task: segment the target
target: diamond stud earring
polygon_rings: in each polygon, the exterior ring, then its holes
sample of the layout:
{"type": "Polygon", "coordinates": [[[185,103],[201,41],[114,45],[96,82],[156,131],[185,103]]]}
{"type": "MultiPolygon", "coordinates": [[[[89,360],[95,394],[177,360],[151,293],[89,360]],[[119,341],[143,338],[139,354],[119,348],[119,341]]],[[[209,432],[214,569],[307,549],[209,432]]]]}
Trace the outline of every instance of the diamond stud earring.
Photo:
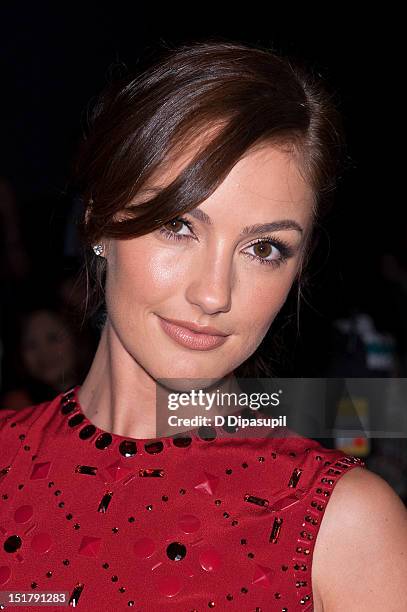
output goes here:
{"type": "Polygon", "coordinates": [[[102,254],[103,250],[103,246],[102,244],[98,244],[93,246],[93,249],[96,255],[99,256],[102,254]]]}

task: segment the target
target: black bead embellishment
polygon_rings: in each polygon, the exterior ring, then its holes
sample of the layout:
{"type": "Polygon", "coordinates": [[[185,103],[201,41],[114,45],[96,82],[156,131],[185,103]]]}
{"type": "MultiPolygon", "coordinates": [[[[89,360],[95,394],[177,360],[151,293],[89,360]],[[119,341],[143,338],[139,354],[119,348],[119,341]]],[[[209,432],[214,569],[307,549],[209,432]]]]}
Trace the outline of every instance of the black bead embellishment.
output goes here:
{"type": "Polygon", "coordinates": [[[125,440],[120,443],[119,447],[119,451],[121,455],[127,458],[130,457],[134,456],[137,452],[137,446],[135,442],[130,440],[125,440]]]}
{"type": "Polygon", "coordinates": [[[277,516],[274,520],[272,530],[269,538],[269,542],[272,543],[277,543],[280,534],[281,528],[281,526],[283,522],[283,518],[277,516]]]}
{"type": "Polygon", "coordinates": [[[185,545],[179,542],[171,542],[173,543],[169,544],[166,550],[167,556],[172,560],[177,561],[181,560],[185,557],[187,550],[185,545]]]}
{"type": "Polygon", "coordinates": [[[96,448],[103,450],[109,446],[112,442],[112,434],[106,432],[102,434],[96,439],[95,444],[96,448]]]}
{"type": "Polygon", "coordinates": [[[249,494],[244,495],[244,501],[250,502],[260,506],[264,506],[268,507],[269,503],[267,499],[260,498],[249,494]]]}
{"type": "Polygon", "coordinates": [[[72,412],[76,409],[77,405],[75,401],[69,401],[67,402],[62,404],[61,411],[62,414],[66,415],[72,412]]]}
{"type": "Polygon", "coordinates": [[[236,425],[228,425],[227,422],[221,426],[223,430],[227,433],[235,433],[238,431],[239,427],[236,425]]]}
{"type": "Polygon", "coordinates": [[[9,471],[11,467],[12,466],[8,466],[4,468],[0,471],[0,480],[1,480],[6,476],[9,471]]]}
{"type": "Polygon", "coordinates": [[[96,428],[94,425],[90,424],[91,425],[86,425],[81,429],[79,433],[79,437],[83,440],[89,439],[96,432],[96,428]]]}
{"type": "Polygon", "coordinates": [[[114,492],[108,491],[103,496],[98,508],[98,512],[105,513],[106,513],[112,497],[114,492]]]}
{"type": "Polygon", "coordinates": [[[74,607],[77,605],[81,594],[84,587],[84,583],[78,583],[75,587],[71,596],[69,600],[68,604],[73,606],[74,607]]]}
{"type": "Polygon", "coordinates": [[[295,468],[291,475],[288,485],[288,487],[290,487],[295,488],[297,485],[300,477],[303,470],[299,468],[295,468]]]}
{"type": "Polygon", "coordinates": [[[164,446],[162,441],[157,441],[150,443],[146,443],[144,446],[146,452],[150,454],[157,454],[161,452],[162,452],[164,446]]]}
{"type": "Polygon", "coordinates": [[[17,535],[13,535],[9,537],[8,537],[4,543],[3,547],[6,552],[9,553],[13,553],[17,551],[21,546],[22,542],[21,538],[17,535]]]}
{"type": "Polygon", "coordinates": [[[77,413],[68,420],[68,424],[70,427],[74,427],[78,425],[84,421],[85,417],[82,413],[77,413]]]}
{"type": "Polygon", "coordinates": [[[163,469],[145,468],[141,468],[139,471],[139,476],[142,477],[164,477],[165,473],[163,469]]]}
{"type": "Polygon", "coordinates": [[[198,430],[198,435],[202,440],[206,441],[210,441],[215,440],[217,436],[215,428],[211,426],[200,426],[198,430]]]}
{"type": "Polygon", "coordinates": [[[178,436],[173,438],[173,445],[179,448],[185,448],[191,445],[192,439],[191,437],[187,436],[178,436]]]}
{"type": "Polygon", "coordinates": [[[96,475],[97,471],[97,467],[93,466],[81,465],[77,465],[75,469],[75,473],[78,473],[88,475],[96,475]]]}
{"type": "Polygon", "coordinates": [[[74,397],[75,393],[75,389],[74,387],[70,389],[63,394],[63,401],[69,400],[70,399],[74,397]]]}

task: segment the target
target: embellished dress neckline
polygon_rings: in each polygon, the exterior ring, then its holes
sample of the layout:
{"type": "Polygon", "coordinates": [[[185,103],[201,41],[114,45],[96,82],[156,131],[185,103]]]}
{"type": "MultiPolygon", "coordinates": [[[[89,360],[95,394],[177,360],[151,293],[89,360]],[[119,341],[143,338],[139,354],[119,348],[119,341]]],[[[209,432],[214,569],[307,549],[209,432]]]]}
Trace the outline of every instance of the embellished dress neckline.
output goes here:
{"type": "MultiPolygon", "coordinates": [[[[114,443],[118,444],[120,453],[125,457],[132,456],[136,451],[137,445],[142,445],[146,451],[151,454],[156,454],[171,444],[179,448],[185,448],[191,445],[194,438],[200,437],[199,433],[203,436],[207,436],[211,433],[202,429],[197,432],[193,430],[172,437],[136,438],[129,436],[124,436],[105,430],[98,426],[94,425],[84,412],[81,405],[78,394],[81,385],[76,385],[71,389],[62,394],[60,400],[60,411],[67,419],[67,423],[68,427],[75,428],[81,424],[78,434],[81,440],[86,440],[98,434],[95,440],[95,446],[100,449],[106,448],[114,443]]],[[[216,439],[216,433],[212,432],[213,439],[216,439]]]]}

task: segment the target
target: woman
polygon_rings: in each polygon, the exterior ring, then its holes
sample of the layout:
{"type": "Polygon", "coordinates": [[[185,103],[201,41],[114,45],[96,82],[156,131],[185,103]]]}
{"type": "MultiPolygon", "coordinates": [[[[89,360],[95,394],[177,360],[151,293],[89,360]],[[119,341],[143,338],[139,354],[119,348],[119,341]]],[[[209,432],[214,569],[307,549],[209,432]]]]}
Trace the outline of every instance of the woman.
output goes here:
{"type": "Polygon", "coordinates": [[[45,303],[35,305],[19,316],[20,336],[14,362],[14,367],[16,374],[16,381],[13,388],[5,392],[1,400],[1,407],[5,406],[9,409],[18,409],[54,398],[58,392],[65,391],[78,382],[88,370],[92,360],[91,347],[88,337],[83,334],[79,335],[74,323],[67,314],[53,305],[45,303]],[[81,352],[76,351],[79,340],[81,341],[81,352]]]}
{"type": "Polygon", "coordinates": [[[182,393],[196,378],[209,388],[218,382],[232,389],[237,376],[267,374],[267,363],[260,350],[271,324],[300,277],[313,246],[314,229],[332,189],[341,141],[337,116],[320,84],[269,51],[239,44],[208,41],[170,50],[135,79],[111,85],[96,105],[90,130],[77,162],[78,182],[86,207],[81,231],[86,244],[94,247],[95,311],[105,299],[106,315],[96,355],[83,384],[36,408],[5,415],[1,437],[3,546],[1,553],[2,590],[66,592],[70,604],[84,610],[118,609],[200,611],[208,609],[274,611],[398,610],[406,595],[405,578],[406,512],[400,500],[383,479],[367,471],[360,460],[301,436],[234,437],[227,428],[193,429],[174,436],[156,435],[155,393],[167,387],[182,393]]]}

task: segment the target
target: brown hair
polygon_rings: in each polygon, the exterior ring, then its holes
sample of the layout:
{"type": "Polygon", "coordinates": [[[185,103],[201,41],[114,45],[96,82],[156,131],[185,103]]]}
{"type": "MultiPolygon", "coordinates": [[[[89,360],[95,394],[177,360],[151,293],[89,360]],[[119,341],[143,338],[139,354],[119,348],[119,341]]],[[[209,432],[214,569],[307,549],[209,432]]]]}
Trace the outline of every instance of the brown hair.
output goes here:
{"type": "MultiPolygon", "coordinates": [[[[329,209],[343,149],[343,141],[340,117],[331,101],[331,96],[314,75],[268,49],[246,44],[211,39],[159,50],[154,62],[135,77],[124,76],[111,82],[98,99],[90,114],[87,134],[80,147],[75,166],[76,185],[84,201],[84,215],[79,228],[86,248],[105,238],[128,239],[147,234],[197,206],[212,194],[243,155],[255,147],[270,144],[289,146],[300,162],[299,167],[315,193],[313,215],[316,222],[329,209]],[[137,195],[148,193],[148,181],[176,156],[209,132],[192,160],[171,183],[154,192],[154,197],[133,203],[137,195]]],[[[103,283],[106,261],[87,249],[86,273],[90,268],[94,283],[89,315],[95,313],[103,303],[103,283]]],[[[238,375],[259,376],[273,374],[260,348],[239,368],[238,375]]],[[[310,234],[297,281],[300,287],[302,272],[315,244],[310,234]]],[[[314,221],[312,235],[314,239],[316,223],[314,221]]]]}

